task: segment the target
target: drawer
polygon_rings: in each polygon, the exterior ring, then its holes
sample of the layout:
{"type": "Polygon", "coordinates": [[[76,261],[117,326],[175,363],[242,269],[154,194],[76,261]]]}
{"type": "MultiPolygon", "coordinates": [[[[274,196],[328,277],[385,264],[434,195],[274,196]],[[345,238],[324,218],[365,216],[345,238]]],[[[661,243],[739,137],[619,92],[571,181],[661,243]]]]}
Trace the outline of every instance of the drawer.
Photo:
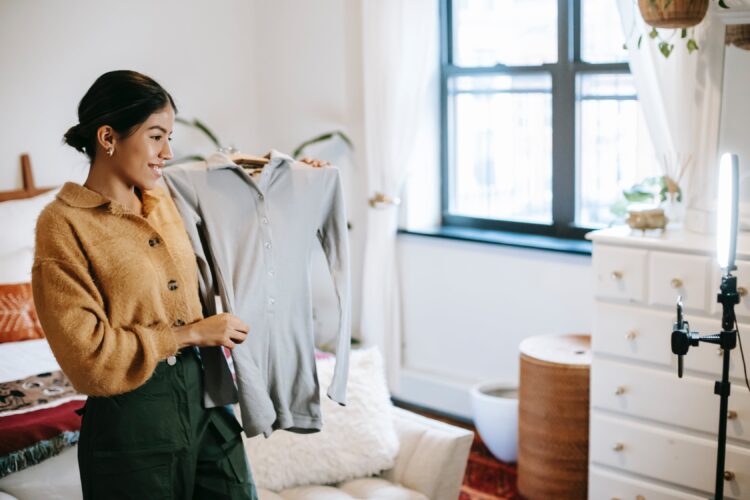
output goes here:
{"type": "MultiPolygon", "coordinates": [[[[746,262],[737,262],[737,270],[732,273],[737,277],[737,287],[741,294],[740,304],[735,307],[735,312],[738,319],[745,319],[750,318],[750,294],[746,293],[750,290],[750,263],[746,262]]],[[[712,274],[713,277],[710,286],[710,294],[709,301],[711,305],[711,312],[717,314],[722,314],[722,306],[715,300],[718,293],[721,280],[721,271],[716,264],[712,274]]]]}
{"type": "MultiPolygon", "coordinates": [[[[595,309],[592,342],[592,352],[660,364],[670,368],[676,378],[677,368],[677,357],[671,353],[671,335],[676,313],[602,302],[597,302],[595,309]]],[[[691,347],[684,361],[686,374],[692,372],[720,377],[722,364],[718,346],[702,343],[699,347],[691,347]]],[[[721,322],[716,318],[696,317],[687,313],[686,318],[689,322],[690,328],[703,334],[718,333],[721,329],[721,322]]],[[[745,384],[741,361],[738,348],[733,350],[730,359],[730,377],[745,384]]],[[[748,332],[742,337],[750,340],[750,325],[740,324],[740,332],[748,332]]]]}
{"type": "Polygon", "coordinates": [[[689,311],[700,312],[708,311],[707,306],[707,291],[709,287],[709,257],[660,252],[650,252],[649,261],[649,303],[654,305],[674,307],[678,296],[682,296],[685,309],[689,311]]]}
{"type": "Polygon", "coordinates": [[[633,478],[592,465],[589,470],[589,490],[588,499],[593,500],[705,500],[707,496],[697,496],[674,489],[651,483],[647,481],[633,478]]]}
{"type": "MultiPolygon", "coordinates": [[[[681,379],[673,373],[601,359],[594,359],[591,370],[591,407],[610,410],[640,418],[645,418],[714,435],[718,433],[719,397],[714,394],[714,382],[707,379],[686,376],[681,379]]],[[[728,421],[727,436],[750,443],[750,394],[745,387],[735,386],[729,400],[729,410],[736,412],[736,417],[728,421]]]]}
{"type": "MultiPolygon", "coordinates": [[[[590,451],[591,462],[620,469],[650,478],[657,477],[665,481],[701,491],[714,492],[716,461],[716,441],[662,429],[593,412],[591,420],[590,433],[591,444],[590,451]]],[[[725,469],[735,474],[733,479],[725,482],[725,498],[750,498],[750,449],[727,443],[725,469]]]]}
{"type": "Polygon", "coordinates": [[[621,300],[632,302],[645,302],[645,282],[647,258],[647,251],[639,249],[630,249],[600,245],[595,245],[593,256],[593,265],[596,283],[596,295],[601,298],[621,300]]]}

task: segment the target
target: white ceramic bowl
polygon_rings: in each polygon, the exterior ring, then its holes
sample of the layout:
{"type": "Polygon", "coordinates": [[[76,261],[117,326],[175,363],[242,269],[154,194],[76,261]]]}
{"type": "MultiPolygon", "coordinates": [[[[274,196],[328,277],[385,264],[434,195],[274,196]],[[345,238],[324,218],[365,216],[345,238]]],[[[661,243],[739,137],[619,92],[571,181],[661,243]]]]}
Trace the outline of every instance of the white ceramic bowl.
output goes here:
{"type": "Polygon", "coordinates": [[[517,458],[518,408],[518,388],[507,383],[495,382],[477,384],[471,388],[470,395],[475,425],[482,440],[497,459],[506,462],[515,462],[517,458]]]}

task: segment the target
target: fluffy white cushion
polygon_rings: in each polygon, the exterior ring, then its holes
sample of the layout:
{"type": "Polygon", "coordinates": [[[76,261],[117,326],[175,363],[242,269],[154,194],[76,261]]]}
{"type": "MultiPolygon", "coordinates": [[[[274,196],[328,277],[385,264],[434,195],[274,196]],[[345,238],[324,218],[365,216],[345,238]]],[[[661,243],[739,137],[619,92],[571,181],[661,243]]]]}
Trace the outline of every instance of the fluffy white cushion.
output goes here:
{"type": "Polygon", "coordinates": [[[351,351],[347,395],[347,406],[340,406],[325,395],[325,389],[331,381],[335,358],[317,360],[318,376],[321,389],[321,401],[324,423],[322,432],[311,434],[297,434],[285,431],[275,431],[267,440],[261,435],[244,441],[257,487],[275,491],[296,486],[312,484],[329,484],[374,475],[392,467],[399,449],[399,443],[391,412],[392,406],[385,378],[382,358],[376,347],[351,351]]]}
{"type": "Polygon", "coordinates": [[[5,201],[0,203],[0,234],[4,242],[0,248],[0,257],[16,254],[24,250],[33,250],[36,220],[45,206],[53,201],[59,189],[58,188],[34,197],[20,200],[5,201]]]}

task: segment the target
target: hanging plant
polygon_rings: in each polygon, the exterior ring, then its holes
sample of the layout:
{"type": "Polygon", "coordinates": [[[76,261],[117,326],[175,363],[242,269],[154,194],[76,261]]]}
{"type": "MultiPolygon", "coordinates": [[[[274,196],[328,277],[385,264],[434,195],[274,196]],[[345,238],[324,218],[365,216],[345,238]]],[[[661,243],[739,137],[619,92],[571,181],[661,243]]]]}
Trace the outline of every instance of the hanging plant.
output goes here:
{"type": "Polygon", "coordinates": [[[644,20],[647,24],[655,28],[659,28],[680,29],[692,27],[700,23],[704,18],[708,10],[709,0],[638,0],[639,9],[644,20]]]}
{"type": "MultiPolygon", "coordinates": [[[[660,52],[666,59],[671,54],[675,47],[674,41],[679,29],[679,38],[684,41],[689,54],[700,49],[694,36],[694,27],[700,23],[705,18],[709,5],[709,0],[638,0],[638,6],[645,23],[652,27],[651,31],[645,35],[656,42],[660,52]],[[674,30],[665,37],[657,28],[674,30]]],[[[723,0],[718,0],[718,5],[722,8],[729,8],[723,0]]],[[[642,33],[636,41],[639,49],[644,36],[642,33]]]]}
{"type": "Polygon", "coordinates": [[[733,45],[744,50],[750,50],[750,24],[742,24],[738,25],[728,25],[726,28],[726,36],[725,41],[727,45],[733,45]]]}

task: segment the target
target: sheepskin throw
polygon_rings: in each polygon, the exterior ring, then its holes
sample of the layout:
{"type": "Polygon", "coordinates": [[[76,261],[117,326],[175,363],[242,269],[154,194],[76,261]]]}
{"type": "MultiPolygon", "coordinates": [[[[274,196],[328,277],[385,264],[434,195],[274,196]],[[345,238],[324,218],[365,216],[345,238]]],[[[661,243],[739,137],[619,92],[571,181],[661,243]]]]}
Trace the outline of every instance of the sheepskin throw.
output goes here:
{"type": "Polygon", "coordinates": [[[386,382],[382,357],[376,347],[351,351],[347,406],[341,406],[325,396],[324,388],[328,386],[332,378],[335,358],[317,359],[317,366],[324,426],[321,432],[310,434],[298,434],[282,430],[276,431],[267,439],[260,435],[245,441],[247,451],[256,485],[261,488],[276,491],[292,487],[313,484],[330,484],[377,474],[392,467],[399,448],[399,443],[391,413],[392,406],[386,382]]]}

